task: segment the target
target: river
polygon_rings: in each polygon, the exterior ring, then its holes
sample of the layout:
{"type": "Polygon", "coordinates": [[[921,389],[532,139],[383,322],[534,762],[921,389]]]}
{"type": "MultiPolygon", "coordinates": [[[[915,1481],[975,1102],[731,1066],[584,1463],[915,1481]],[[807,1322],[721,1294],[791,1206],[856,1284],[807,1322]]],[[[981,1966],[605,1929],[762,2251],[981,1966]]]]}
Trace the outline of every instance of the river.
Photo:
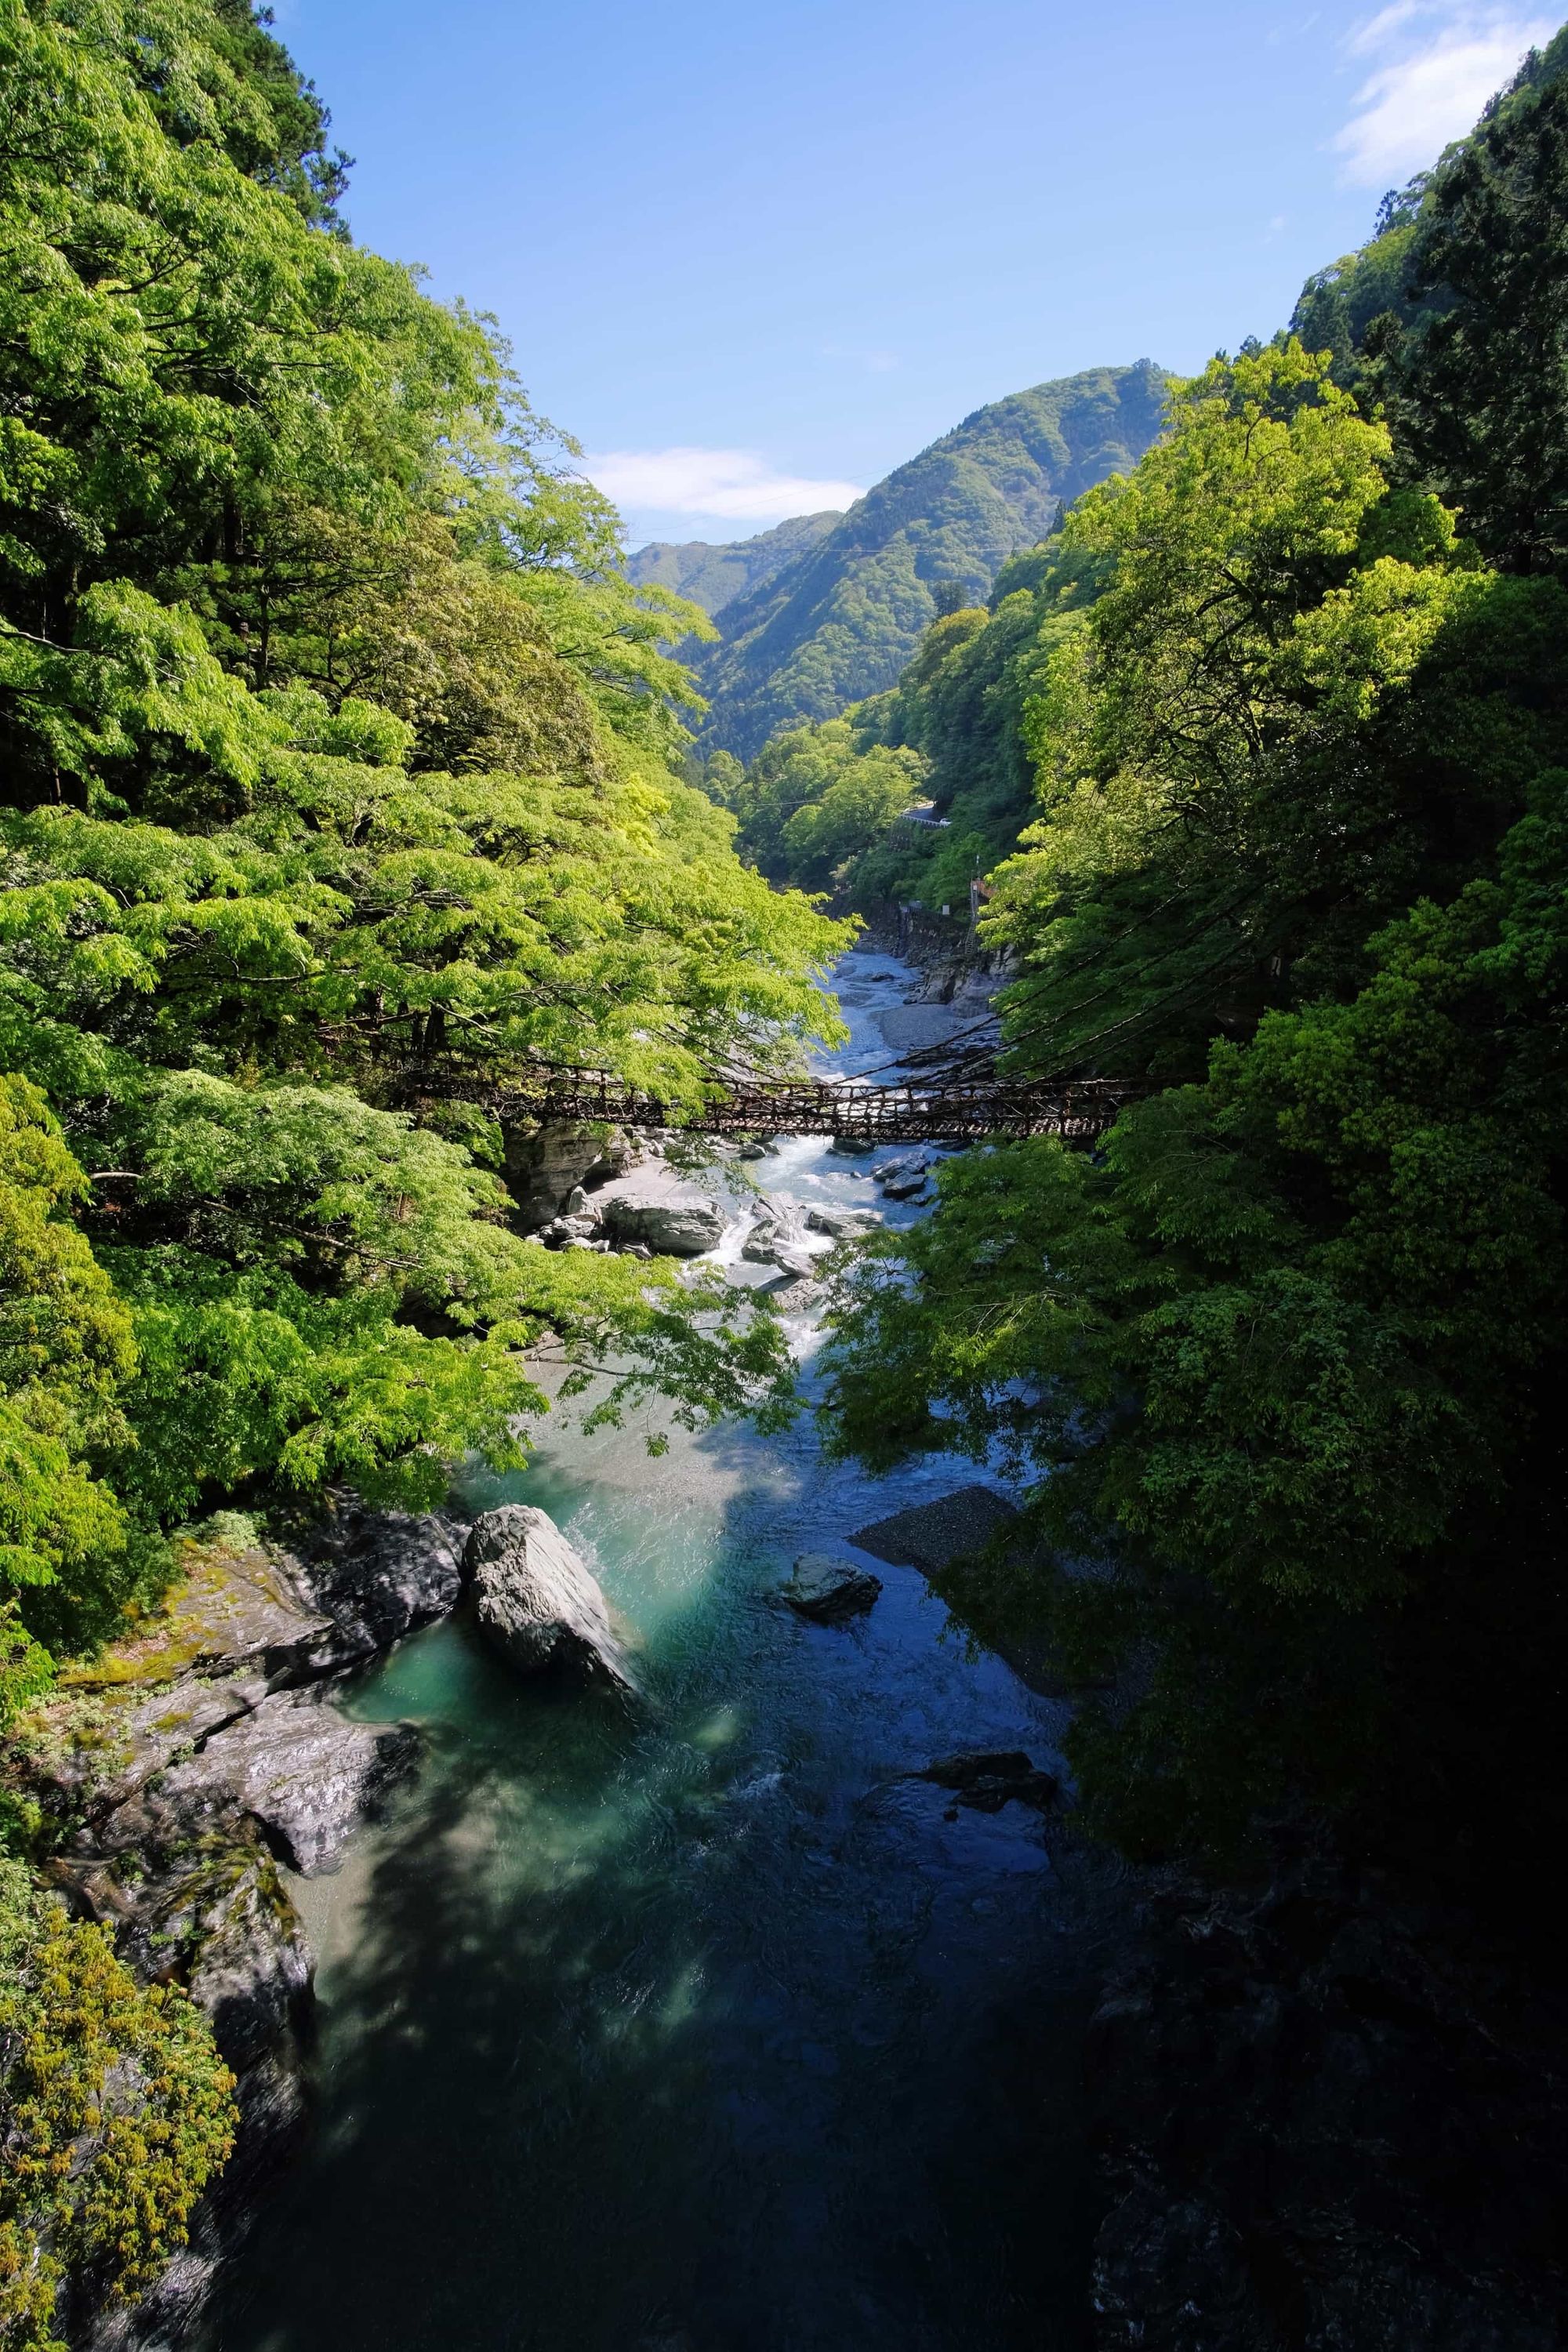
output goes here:
{"type": "MultiPolygon", "coordinates": [[[[1083,2027],[1121,1906],[1114,1872],[1018,1803],[988,1817],[905,1775],[959,1748],[1021,1748],[1051,1764],[1063,1716],[993,1656],[970,1654],[917,1571],[877,1565],[887,1588],[872,1613],[834,1631],[801,1622],[773,1595],[796,1552],[838,1549],[865,1522],[974,1480],[973,1465],[940,1459],[881,1481],[823,1462],[807,1416],[781,1440],[727,1426],[648,1457],[640,1430],[550,1434],[527,1475],[475,1487],[469,1500],[528,1499],[555,1516],[635,1631],[650,1707],[636,1719],[593,1696],[516,1682],[452,1622],[406,1642],[358,1688],[351,1704],[365,1717],[416,1719],[427,1743],[422,1771],[387,1820],[359,1836],[339,1874],[296,1889],[320,1958],[316,2121],[307,2149],[266,2201],[210,2319],[205,2352],[1068,2352],[1082,2344],[1093,2196],[1078,2091],[1083,2027]]],[[[889,958],[857,951],[837,977],[852,1043],[826,1066],[855,1073],[888,1059],[877,1017],[910,976],[889,958]]],[[[879,1199],[858,1163],[797,1139],[750,1170],[763,1188],[805,1202],[879,1199]]],[[[809,1394],[813,1334],[796,1330],[809,1394]]]]}

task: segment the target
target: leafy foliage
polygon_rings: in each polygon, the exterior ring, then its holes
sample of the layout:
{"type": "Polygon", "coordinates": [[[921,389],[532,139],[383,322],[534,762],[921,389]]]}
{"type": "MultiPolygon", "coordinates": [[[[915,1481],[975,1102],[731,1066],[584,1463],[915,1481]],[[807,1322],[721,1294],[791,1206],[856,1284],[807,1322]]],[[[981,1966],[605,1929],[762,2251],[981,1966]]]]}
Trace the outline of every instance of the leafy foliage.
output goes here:
{"type": "Polygon", "coordinates": [[[553,1256],[512,1230],[494,1122],[464,1102],[542,1062],[605,1067],[675,1103],[694,1103],[734,1050],[786,1064],[833,1023],[816,980],[844,934],[740,865],[729,820],[678,773],[698,697],[667,645],[709,626],[694,605],[626,576],[615,512],[573,469],[574,446],[533,415],[491,321],[428,300],[414,275],[355,246],[337,213],[345,164],[325,155],[325,114],[277,42],[237,0],[39,0],[0,22],[8,113],[0,152],[0,726],[6,755],[0,804],[0,1178],[4,1182],[4,1626],[7,1704],[27,1696],[57,1654],[100,1641],[167,1572],[161,1532],[188,1511],[349,1478],[372,1496],[427,1504],[464,1452],[515,1465],[545,1400],[531,1360],[552,1350],[569,1394],[610,1415],[655,1387],[688,1415],[783,1407],[788,1360],[778,1328],[672,1267],[553,1256]],[[408,1113],[409,1073],[438,1065],[447,1109],[419,1125],[408,1113]]]}
{"type": "Polygon", "coordinates": [[[1118,1680],[1112,1699],[1083,1705],[1071,1738],[1091,1818],[1134,1849],[1232,1851],[1282,1802],[1356,1816],[1363,1838],[1407,1843],[1429,1820],[1479,1854],[1495,1771],[1458,1775],[1452,1692],[1468,1669],[1476,1707],[1506,1708],[1522,1626],[1534,1660],[1560,1660],[1564,1626],[1531,1522],[1556,1526],[1561,1468],[1535,1420],[1563,1349],[1567,740],[1563,583],[1500,572],[1415,473],[1410,447],[1321,353],[1283,336],[1178,390],[1170,439],[1066,518],[1059,542],[1090,588],[1048,646],[1022,726],[1037,764],[1040,815],[1000,877],[990,929],[1025,967],[1005,1003],[1015,1067],[1122,1071],[1150,1088],[1089,1160],[1041,1142],[974,1154],[942,1170],[938,1213],[845,1277],[829,1357],[832,1442],[879,1465],[938,1446],[1005,1460],[1029,1483],[1032,1544],[950,1571],[946,1589],[971,1622],[998,1637],[1033,1636],[1076,1678],[1118,1680]]]}
{"type": "Polygon", "coordinates": [[[1246,1035],[1263,1010],[1359,981],[1370,935],[1423,889],[1451,894],[1496,836],[1538,767],[1568,755],[1561,717],[1563,593],[1555,583],[1515,583],[1487,573],[1431,496],[1390,486],[1390,436],[1333,383],[1328,360],[1287,341],[1252,357],[1214,365],[1183,394],[1172,436],[1127,485],[1091,493],[1066,522],[1065,545],[1115,567],[1110,583],[1057,648],[1025,719],[1039,757],[1041,815],[999,877],[993,935],[1016,943],[1029,969],[1008,1015],[1019,1049],[1036,1067],[1183,1076],[1202,1071],[1212,1035],[1246,1035]]]}
{"type": "Polygon", "coordinates": [[[1433,311],[1397,348],[1391,367],[1394,410],[1414,466],[1459,508],[1468,528],[1492,559],[1515,571],[1561,570],[1568,552],[1568,34],[1560,34],[1543,58],[1533,58],[1491,116],[1434,174],[1413,237],[1407,264],[1411,289],[1433,311]]]}
{"type": "Polygon", "coordinates": [[[945,832],[908,828],[885,838],[858,869],[855,887],[860,902],[912,901],[930,908],[966,899],[971,876],[991,870],[1015,848],[1034,811],[1036,776],[1024,719],[1042,687],[1052,653],[1094,597],[1102,567],[1093,556],[1065,546],[1058,532],[1040,546],[1011,557],[999,572],[987,609],[962,608],[934,622],[894,691],[864,704],[853,716],[864,735],[919,751],[927,762],[926,791],[945,832]]]}
{"type": "Polygon", "coordinates": [[[1563,319],[1568,298],[1568,251],[1563,228],[1568,165],[1568,26],[1542,51],[1530,53],[1510,87],[1490,102],[1475,131],[1384,202],[1373,242],[1308,281],[1291,324],[1309,350],[1329,352],[1336,378],[1369,406],[1384,399],[1396,429],[1401,476],[1436,490],[1462,514],[1464,528],[1492,561],[1511,571],[1562,571],[1568,437],[1563,319]]]}
{"type": "Polygon", "coordinates": [[[855,861],[885,834],[889,824],[921,794],[925,767],[917,753],[862,743],[850,719],[791,730],[774,738],[731,791],[731,804],[740,821],[739,845],[764,873],[818,889],[847,879],[855,861]]]}
{"type": "Polygon", "coordinates": [[[105,1597],[118,1601],[132,1575],[125,1514],[114,1493],[92,1471],[89,1456],[128,1437],[119,1394],[135,1362],[130,1316],[68,1214],[88,1188],[37,1089],[11,1076],[0,1079],[0,1708],[7,1716],[47,1682],[50,1661],[16,1618],[16,1595],[55,1588],[87,1623],[99,1614],[105,1597]]]}
{"type": "Polygon", "coordinates": [[[103,1927],[69,1921],[53,1900],[32,1888],[21,1865],[0,1859],[0,2343],[7,2352],[63,2352],[72,2295],[89,2284],[97,2295],[135,2298],[184,2243],[195,2200],[231,2148],[234,2131],[233,2078],[219,2060],[205,2022],[178,1990],[140,1987],[114,1955],[103,1927]]]}

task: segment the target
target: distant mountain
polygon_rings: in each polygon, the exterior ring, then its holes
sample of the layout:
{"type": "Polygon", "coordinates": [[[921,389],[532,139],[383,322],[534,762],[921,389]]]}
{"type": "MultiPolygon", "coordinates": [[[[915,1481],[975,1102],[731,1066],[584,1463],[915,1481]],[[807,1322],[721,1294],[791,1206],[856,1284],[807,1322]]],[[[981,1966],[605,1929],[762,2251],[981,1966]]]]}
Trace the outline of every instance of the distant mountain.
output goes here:
{"type": "MultiPolygon", "coordinates": [[[[712,707],[702,742],[750,760],[778,728],[801,719],[824,719],[894,683],[943,602],[983,603],[1005,558],[1048,535],[1058,507],[1116,471],[1129,471],[1162,430],[1165,373],[1144,360],[1131,367],[1097,369],[1037,386],[983,408],[881,482],[805,550],[722,606],[722,642],[700,649],[694,667],[712,707]]],[[[668,557],[734,556],[741,549],[668,549],[668,557]]],[[[760,549],[781,535],[775,531],[742,546],[760,549]]]]}
{"type": "Polygon", "coordinates": [[[839,510],[826,510],[787,520],[754,537],[726,544],[652,542],[635,551],[626,562],[627,575],[637,584],[660,583],[696,603],[715,616],[739,597],[755,593],[787,563],[811,549],[840,519],[839,510]]]}

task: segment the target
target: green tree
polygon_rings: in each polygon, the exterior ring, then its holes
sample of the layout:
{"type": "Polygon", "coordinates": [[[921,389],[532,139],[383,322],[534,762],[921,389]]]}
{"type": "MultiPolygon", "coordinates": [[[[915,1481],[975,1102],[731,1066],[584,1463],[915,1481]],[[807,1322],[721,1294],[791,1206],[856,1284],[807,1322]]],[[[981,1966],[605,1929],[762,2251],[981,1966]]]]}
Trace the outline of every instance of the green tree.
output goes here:
{"type": "Polygon", "coordinates": [[[355,246],[335,212],[342,179],[315,95],[240,0],[37,0],[0,18],[9,126],[0,156],[0,728],[7,751],[0,796],[0,1069],[14,1074],[15,1150],[58,1175],[16,1175],[4,1276],[19,1331],[45,1297],[121,1336],[113,1371],[62,1347],[49,1373],[5,1363],[7,1652],[18,1696],[63,1653],[97,1642],[158,1576],[162,1530],[188,1509],[349,1476],[371,1494],[428,1502],[463,1452],[514,1463],[543,1400],[529,1360],[544,1349],[611,1414],[651,1386],[695,1417],[749,1404],[782,1411],[788,1360],[776,1323],[666,1267],[551,1255],[510,1230],[494,1123],[460,1101],[555,1063],[605,1068],[678,1104],[696,1105],[737,1046],[786,1066],[834,1022],[816,980],[846,934],[740,864],[728,821],[678,776],[697,695],[666,646],[709,625],[679,598],[626,579],[618,518],[575,469],[575,446],[533,415],[493,321],[430,301],[414,274],[355,246]],[[416,1122],[410,1074],[436,1063],[451,1103],[416,1122]]]}
{"type": "Polygon", "coordinates": [[[925,769],[918,752],[864,742],[851,717],[786,730],[770,741],[734,791],[732,803],[739,820],[738,845],[766,874],[817,890],[836,882],[852,884],[853,863],[883,836],[893,819],[921,795],[925,769]]]}
{"type": "Polygon", "coordinates": [[[1411,238],[1407,265],[1411,290],[1435,310],[1398,348],[1391,390],[1399,428],[1415,467],[1462,511],[1468,530],[1496,562],[1523,572],[1559,568],[1568,560],[1568,31],[1542,57],[1532,57],[1501,102],[1433,175],[1411,238]]]}
{"type": "Polygon", "coordinates": [[[1035,1067],[1196,1076],[1214,1034],[1246,1035],[1262,1011],[1362,977],[1367,939],[1422,889],[1457,890],[1518,807],[1533,771],[1566,752],[1555,694],[1562,624],[1555,588],[1521,589],[1485,573],[1435,499],[1390,487],[1390,436],[1332,382],[1330,362],[1289,341],[1208,371],[1177,399],[1172,435],[1127,483],[1090,493],[1068,520],[1064,543],[1114,567],[1112,578],[1056,648],[1025,719],[1039,761],[1041,815],[999,877],[991,936],[1013,943],[1027,967],[1009,1015],[1019,1049],[1035,1067]]]}
{"type": "Polygon", "coordinates": [[[939,1447],[1008,1462],[1028,1482],[1031,1547],[953,1571],[945,1588],[972,1623],[1002,1637],[1033,1636],[1075,1677],[1127,1676],[1114,1705],[1084,1704],[1070,1738],[1092,1819],[1132,1847],[1235,1850],[1262,1811],[1302,1803],[1401,1837],[1436,1803],[1480,1846],[1492,1776],[1456,1776],[1451,1689],[1472,1660],[1480,1709],[1503,1707],[1503,1666],[1528,1623],[1533,1691],[1556,1671],[1563,1631],[1531,1517],[1555,1524],[1532,1432],[1541,1391],[1562,1351],[1565,814],[1562,587],[1490,572],[1428,495],[1388,487],[1396,453],[1318,359],[1287,341],[1212,369],[1177,396],[1172,436],[1128,480],[1079,501],[1063,540],[1103,566],[1097,594],[1058,640],[1030,719],[1044,813],[1005,878],[994,929],[1026,964],[1006,1007],[1017,1067],[1118,1066],[1168,1084],[1126,1111],[1093,1158],[1024,1143],[951,1163],[931,1223],[879,1246],[847,1280],[827,1358],[832,1441],[878,1466],[939,1447]]]}
{"type": "Polygon", "coordinates": [[[16,1076],[0,1076],[0,1721],[47,1682],[49,1657],[25,1629],[16,1611],[19,1596],[44,1605],[33,1613],[58,1622],[63,1612],[85,1632],[105,1623],[134,1589],[137,1564],[122,1505],[92,1469],[92,1457],[130,1438],[119,1402],[135,1362],[130,1315],[68,1213],[89,1190],[37,1089],[16,1076]]]}
{"type": "Polygon", "coordinates": [[[803,805],[784,823],[780,846],[789,878],[805,887],[825,887],[840,876],[850,862],[873,846],[919,792],[923,770],[916,755],[875,745],[847,762],[816,799],[803,805]]]}

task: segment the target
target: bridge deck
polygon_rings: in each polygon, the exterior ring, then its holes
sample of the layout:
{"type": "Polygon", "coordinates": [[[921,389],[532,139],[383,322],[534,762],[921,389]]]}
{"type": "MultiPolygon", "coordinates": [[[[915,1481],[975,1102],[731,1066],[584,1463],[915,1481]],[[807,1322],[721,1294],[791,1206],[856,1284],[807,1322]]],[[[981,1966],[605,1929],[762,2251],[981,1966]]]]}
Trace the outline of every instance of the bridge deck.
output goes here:
{"type": "Polygon", "coordinates": [[[1055,1086],[985,1082],[887,1087],[826,1081],[735,1083],[699,1110],[668,1104],[596,1074],[562,1072],[542,1077],[540,1085],[486,1091],[446,1077],[414,1085],[413,1095],[481,1095],[498,1117],[562,1123],[605,1121],[630,1127],[676,1127],[714,1135],[824,1134],[876,1145],[900,1141],[962,1142],[1054,1134],[1073,1141],[1092,1141],[1112,1122],[1127,1098],[1127,1090],[1098,1080],[1055,1086]]]}

